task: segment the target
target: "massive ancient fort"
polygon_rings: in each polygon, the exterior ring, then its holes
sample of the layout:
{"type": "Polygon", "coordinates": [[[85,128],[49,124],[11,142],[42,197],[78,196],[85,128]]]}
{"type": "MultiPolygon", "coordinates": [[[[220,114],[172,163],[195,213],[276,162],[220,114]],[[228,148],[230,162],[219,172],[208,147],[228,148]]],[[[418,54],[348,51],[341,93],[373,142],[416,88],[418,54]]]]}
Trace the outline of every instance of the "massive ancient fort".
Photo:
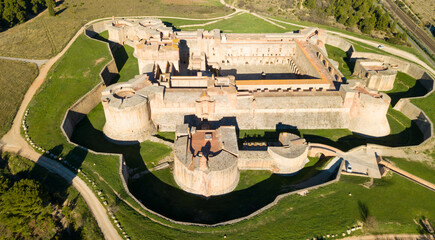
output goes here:
{"type": "Polygon", "coordinates": [[[158,131],[176,131],[174,170],[175,181],[185,191],[206,196],[225,194],[237,187],[240,169],[267,169],[279,174],[292,174],[302,169],[307,161],[309,143],[294,134],[282,133],[278,142],[273,146],[268,146],[262,151],[251,151],[237,145],[237,129],[331,129],[346,128],[358,134],[377,137],[389,135],[390,129],[386,116],[390,101],[388,96],[377,91],[392,88],[396,72],[394,67],[371,61],[358,61],[356,68],[359,80],[347,81],[338,69],[338,64],[329,58],[324,45],[326,33],[315,27],[287,33],[249,34],[222,33],[218,30],[174,31],[157,19],[126,20],[113,20],[108,27],[110,42],[132,46],[139,65],[139,75],[127,82],[111,85],[102,92],[102,101],[106,118],[104,133],[109,140],[119,143],[142,142],[158,131]]]}

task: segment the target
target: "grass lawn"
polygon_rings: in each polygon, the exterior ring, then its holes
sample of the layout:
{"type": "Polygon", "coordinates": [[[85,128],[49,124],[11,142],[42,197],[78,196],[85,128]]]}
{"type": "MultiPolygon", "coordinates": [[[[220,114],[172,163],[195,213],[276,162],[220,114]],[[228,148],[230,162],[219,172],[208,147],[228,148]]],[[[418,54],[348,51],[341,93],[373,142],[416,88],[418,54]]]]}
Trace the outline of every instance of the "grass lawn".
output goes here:
{"type": "Polygon", "coordinates": [[[175,138],[175,132],[158,132],[158,134],[156,136],[167,141],[174,142],[175,138]]]}
{"type": "Polygon", "coordinates": [[[409,161],[405,159],[401,158],[387,157],[388,160],[394,163],[399,168],[426,180],[430,182],[435,183],[435,166],[430,164],[426,162],[413,161],[409,161]]]}
{"type": "Polygon", "coordinates": [[[412,99],[411,102],[421,109],[426,113],[433,123],[435,122],[435,110],[434,106],[435,100],[435,92],[432,92],[430,95],[424,98],[412,99]]]}
{"type": "Polygon", "coordinates": [[[13,120],[27,90],[38,74],[38,69],[35,64],[17,61],[4,60],[0,59],[0,80],[0,85],[3,93],[0,96],[0,139],[9,130],[12,125],[13,120]]]}
{"type": "Polygon", "coordinates": [[[267,180],[273,174],[269,171],[265,170],[241,170],[240,173],[240,179],[235,191],[246,189],[256,184],[257,183],[267,180]]]}
{"type": "Polygon", "coordinates": [[[172,174],[169,170],[159,171],[143,175],[141,178],[129,181],[129,187],[132,192],[143,204],[149,208],[173,219],[183,221],[207,223],[215,223],[245,216],[262,207],[270,203],[280,194],[296,190],[306,186],[310,183],[302,183],[313,176],[321,173],[325,174],[325,178],[313,182],[312,184],[319,184],[328,179],[332,175],[320,170],[329,159],[312,159],[313,163],[310,164],[295,175],[289,176],[276,175],[266,171],[242,171],[240,182],[235,191],[224,195],[206,198],[188,193],[178,188],[173,179],[172,174]],[[179,201],[174,201],[174,199],[179,199],[179,201]]]}
{"type": "Polygon", "coordinates": [[[391,98],[391,105],[393,106],[402,98],[416,97],[423,96],[427,93],[426,89],[419,81],[405,73],[401,72],[398,72],[395,80],[393,89],[387,92],[386,92],[391,98]]]}
{"type": "MultiPolygon", "coordinates": [[[[247,215],[251,212],[271,202],[278,194],[297,189],[293,184],[301,182],[320,172],[327,159],[321,161],[314,157],[306,168],[300,171],[297,175],[289,177],[274,175],[270,173],[257,176],[257,171],[243,171],[240,183],[236,191],[221,197],[209,199],[187,193],[182,190],[177,186],[169,169],[162,170],[140,175],[140,178],[129,180],[129,187],[133,194],[138,197],[144,205],[153,210],[175,219],[195,222],[200,221],[213,223],[247,215]],[[270,193],[260,197],[253,197],[258,191],[270,193]],[[174,202],[173,199],[185,199],[180,202],[174,202]],[[233,207],[238,208],[236,212],[233,207]]],[[[122,153],[130,170],[130,176],[141,173],[157,165],[157,161],[169,154],[171,150],[164,145],[147,141],[136,145],[116,145],[106,140],[102,132],[104,124],[104,111],[100,103],[77,126],[72,137],[73,141],[92,150],[99,152],[122,153]]]]}
{"type": "Polygon", "coordinates": [[[200,27],[189,27],[182,30],[186,30],[203,29],[208,30],[219,29],[224,32],[235,33],[279,33],[293,31],[301,28],[290,26],[285,26],[286,30],[278,27],[259,18],[247,13],[242,14],[238,15],[231,18],[222,20],[213,24],[208,25],[200,27]]]}
{"type": "Polygon", "coordinates": [[[354,65],[354,63],[350,62],[348,57],[346,53],[342,50],[333,46],[326,44],[325,43],[325,47],[327,51],[328,55],[328,57],[338,62],[339,66],[339,69],[346,79],[350,79],[352,76],[354,65]]]}
{"type": "MultiPolygon", "coordinates": [[[[135,49],[127,45],[124,45],[117,48],[113,54],[117,67],[119,71],[119,78],[116,82],[125,82],[135,77],[134,76],[139,74],[139,70],[138,61],[133,55],[135,49]]],[[[100,39],[98,40],[108,41],[109,34],[108,31],[104,31],[94,38],[100,39]]]]}
{"type": "Polygon", "coordinates": [[[57,15],[54,17],[49,16],[48,12],[44,12],[41,16],[19,25],[0,34],[0,56],[7,56],[44,59],[49,58],[60,52],[70,39],[79,29],[83,25],[89,21],[99,18],[117,16],[173,16],[199,18],[208,18],[226,15],[232,12],[215,0],[206,0],[198,1],[197,4],[187,5],[182,1],[166,3],[156,0],[126,0],[121,3],[116,0],[69,0],[67,1],[61,1],[56,8],[57,15]]]}
{"type": "Polygon", "coordinates": [[[62,151],[65,156],[71,150],[71,146],[67,143],[65,138],[60,131],[59,127],[67,109],[81,97],[100,82],[99,73],[103,67],[110,59],[110,55],[107,48],[104,43],[88,39],[85,35],[81,35],[71,47],[61,60],[56,63],[50,71],[45,82],[40,88],[29,105],[30,111],[27,121],[29,126],[28,131],[34,142],[39,144],[46,149],[52,149],[56,147],[55,154],[60,154],[62,151]]]}
{"type": "Polygon", "coordinates": [[[75,142],[81,145],[98,152],[119,153],[123,154],[129,168],[134,170],[132,174],[138,173],[152,168],[156,166],[158,161],[171,153],[171,149],[165,145],[148,141],[143,142],[139,144],[129,145],[119,145],[109,142],[104,136],[102,130],[104,126],[105,120],[102,104],[98,104],[97,107],[92,110],[77,126],[73,134],[72,139],[75,142]]]}
{"type": "MultiPolygon", "coordinates": [[[[435,123],[435,110],[434,106],[435,100],[435,92],[430,93],[428,96],[423,98],[411,99],[411,103],[415,104],[418,107],[423,110],[428,117],[432,122],[433,123],[435,123]]],[[[427,149],[424,153],[433,158],[431,159],[435,159],[435,149],[427,149]]]]}
{"type": "MultiPolygon", "coordinates": [[[[365,231],[379,234],[390,233],[419,233],[413,219],[418,219],[425,216],[431,219],[435,219],[435,202],[430,200],[435,197],[435,193],[396,175],[392,175],[381,179],[376,179],[369,189],[360,185],[370,180],[358,177],[345,176],[337,183],[315,190],[310,191],[307,196],[292,195],[281,200],[278,205],[253,218],[232,225],[209,228],[178,226],[173,229],[154,223],[134,212],[123,204],[119,204],[119,210],[116,215],[118,219],[124,222],[128,219],[136,219],[124,227],[131,236],[143,240],[145,231],[148,238],[154,237],[172,239],[184,238],[207,239],[221,239],[225,233],[229,238],[240,239],[280,239],[284,238],[303,239],[330,234],[340,234],[359,222],[363,222],[366,215],[373,217],[378,226],[365,231]]],[[[363,234],[359,231],[352,233],[358,235],[363,234]]],[[[186,199],[177,199],[182,202],[186,199]]]]}
{"type": "Polygon", "coordinates": [[[209,22],[215,20],[188,20],[182,19],[164,18],[159,18],[168,26],[173,27],[174,30],[180,30],[180,26],[185,25],[201,24],[209,22]]]}

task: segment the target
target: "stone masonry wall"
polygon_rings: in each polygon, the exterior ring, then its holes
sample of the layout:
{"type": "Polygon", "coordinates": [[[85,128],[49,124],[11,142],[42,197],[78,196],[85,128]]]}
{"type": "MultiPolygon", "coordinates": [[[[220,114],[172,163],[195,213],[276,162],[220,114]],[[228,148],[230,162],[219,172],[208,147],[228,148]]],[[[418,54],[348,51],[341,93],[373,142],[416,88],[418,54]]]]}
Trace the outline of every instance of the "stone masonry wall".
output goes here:
{"type": "Polygon", "coordinates": [[[430,120],[424,112],[409,101],[409,99],[400,99],[398,103],[394,106],[394,109],[397,110],[401,112],[410,119],[415,122],[418,127],[423,134],[424,140],[425,140],[429,139],[432,135],[433,129],[433,125],[430,120]]]}

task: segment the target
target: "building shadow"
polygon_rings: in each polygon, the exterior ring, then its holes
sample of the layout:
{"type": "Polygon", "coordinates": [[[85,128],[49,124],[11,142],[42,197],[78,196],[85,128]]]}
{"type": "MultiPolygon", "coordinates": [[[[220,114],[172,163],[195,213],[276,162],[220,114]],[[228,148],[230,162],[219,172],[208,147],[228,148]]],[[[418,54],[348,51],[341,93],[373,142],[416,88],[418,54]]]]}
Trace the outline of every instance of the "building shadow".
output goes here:
{"type": "Polygon", "coordinates": [[[398,101],[402,98],[416,97],[423,96],[428,93],[428,90],[421,84],[421,80],[417,80],[414,86],[413,86],[406,91],[401,92],[387,93],[388,97],[389,95],[391,99],[391,105],[394,106],[396,105],[398,101]]]}
{"type": "Polygon", "coordinates": [[[320,184],[335,177],[337,172],[332,173],[325,170],[318,170],[329,159],[322,159],[312,166],[303,169],[295,175],[287,176],[272,174],[265,180],[245,189],[237,190],[227,194],[208,198],[186,192],[180,189],[174,184],[168,184],[160,179],[163,175],[163,178],[174,182],[172,172],[168,169],[155,172],[150,172],[145,163],[144,156],[141,152],[142,144],[124,145],[119,145],[109,142],[104,136],[103,132],[94,128],[88,118],[84,118],[77,126],[72,136],[72,141],[92,150],[100,152],[115,153],[123,154],[129,170],[128,188],[133,195],[146,207],[165,216],[178,221],[183,221],[210,224],[226,221],[246,216],[274,201],[277,196],[281,194],[290,192],[309,186],[320,184]],[[312,181],[308,183],[306,181],[316,175],[323,176],[316,181],[312,181]],[[158,174],[160,178],[154,175],[158,174]]]}
{"type": "Polygon", "coordinates": [[[181,31],[181,29],[176,27],[176,26],[173,25],[173,23],[167,21],[163,21],[163,24],[167,26],[165,27],[171,27],[174,32],[177,31],[181,31]]]}

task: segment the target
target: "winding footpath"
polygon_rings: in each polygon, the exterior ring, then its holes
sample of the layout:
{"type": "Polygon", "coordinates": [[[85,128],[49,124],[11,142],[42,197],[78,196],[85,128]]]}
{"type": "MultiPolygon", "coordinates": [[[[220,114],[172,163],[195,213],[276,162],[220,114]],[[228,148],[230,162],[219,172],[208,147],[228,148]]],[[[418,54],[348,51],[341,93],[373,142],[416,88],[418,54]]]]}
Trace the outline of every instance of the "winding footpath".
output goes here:
{"type": "Polygon", "coordinates": [[[48,59],[30,59],[20,58],[8,57],[4,57],[0,56],[0,59],[8,60],[13,61],[19,61],[33,63],[40,67],[48,61],[48,59]]]}

